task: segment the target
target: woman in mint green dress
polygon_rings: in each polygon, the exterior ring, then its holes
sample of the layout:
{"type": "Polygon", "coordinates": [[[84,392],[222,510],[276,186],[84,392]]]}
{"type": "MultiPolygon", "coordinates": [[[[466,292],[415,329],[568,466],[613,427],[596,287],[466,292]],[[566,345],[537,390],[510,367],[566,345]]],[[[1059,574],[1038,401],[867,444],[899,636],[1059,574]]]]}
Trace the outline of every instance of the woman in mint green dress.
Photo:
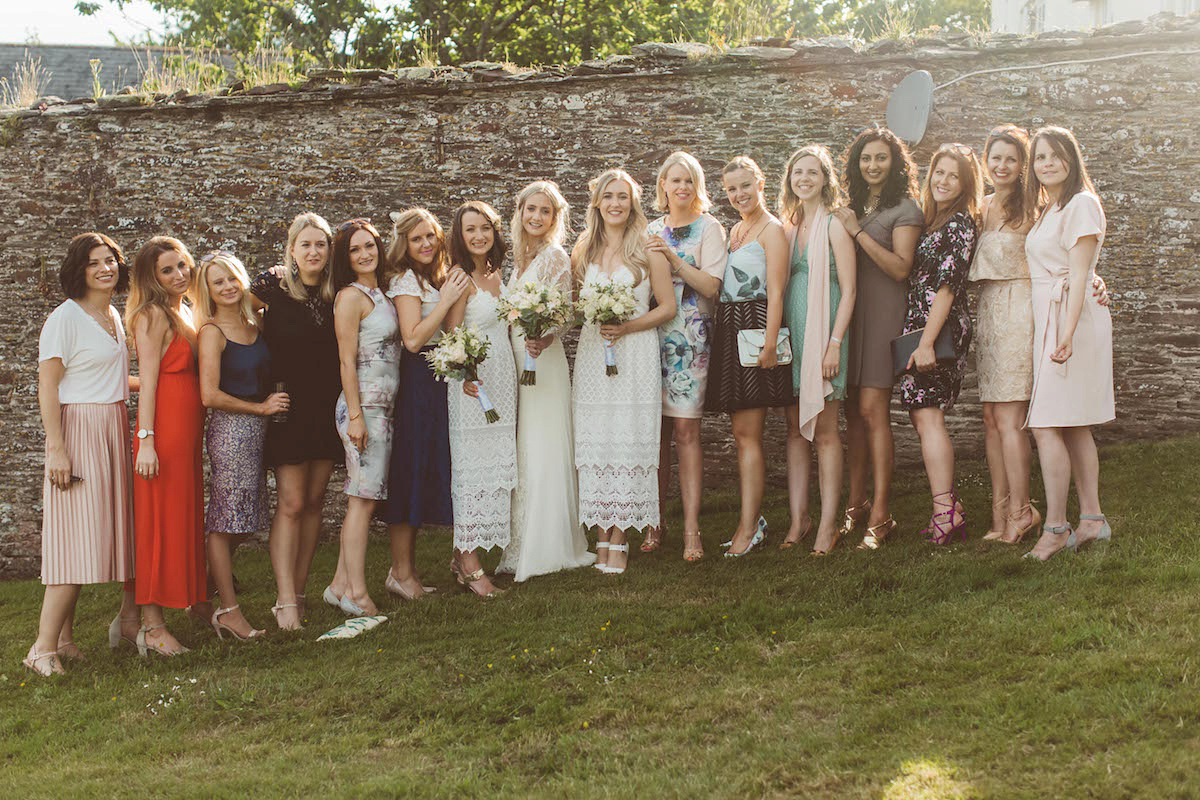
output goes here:
{"type": "Polygon", "coordinates": [[[780,549],[788,549],[803,539],[813,527],[808,516],[808,486],[812,444],[816,443],[821,497],[821,516],[812,553],[825,556],[835,544],[838,535],[837,514],[841,493],[842,449],[838,428],[838,403],[845,398],[849,348],[843,345],[854,309],[856,268],[854,241],[830,210],[839,204],[841,192],[829,151],[821,145],[806,145],[791,156],[785,168],[779,198],[779,209],[789,241],[790,275],[785,297],[784,316],[789,329],[793,358],[792,363],[793,393],[797,400],[788,407],[788,476],[791,525],[780,549]]]}

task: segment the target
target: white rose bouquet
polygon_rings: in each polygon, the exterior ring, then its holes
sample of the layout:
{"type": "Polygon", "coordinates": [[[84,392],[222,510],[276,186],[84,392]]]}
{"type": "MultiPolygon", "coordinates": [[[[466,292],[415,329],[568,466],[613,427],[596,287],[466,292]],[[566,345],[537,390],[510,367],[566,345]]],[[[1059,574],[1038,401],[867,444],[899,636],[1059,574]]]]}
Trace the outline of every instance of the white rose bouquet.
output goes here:
{"type": "Polygon", "coordinates": [[[489,424],[497,421],[501,418],[478,381],[478,366],[486,360],[491,343],[465,326],[461,325],[443,335],[437,346],[425,356],[435,375],[442,380],[470,381],[475,383],[479,391],[478,396],[486,420],[489,424]]]}
{"type": "MultiPolygon", "coordinates": [[[[571,320],[573,312],[571,300],[567,294],[555,286],[541,283],[531,279],[522,285],[504,293],[498,302],[498,315],[500,319],[521,330],[526,340],[542,338],[553,329],[564,325],[571,320]]],[[[536,385],[536,359],[526,352],[523,370],[519,381],[520,385],[536,385]]]]}
{"type": "MultiPolygon", "coordinates": [[[[581,288],[577,305],[585,323],[599,326],[607,324],[621,322],[632,318],[637,308],[636,298],[632,287],[626,284],[613,281],[605,276],[587,283],[581,288]]],[[[611,342],[605,340],[605,352],[606,374],[610,376],[618,374],[614,350],[611,342]]]]}

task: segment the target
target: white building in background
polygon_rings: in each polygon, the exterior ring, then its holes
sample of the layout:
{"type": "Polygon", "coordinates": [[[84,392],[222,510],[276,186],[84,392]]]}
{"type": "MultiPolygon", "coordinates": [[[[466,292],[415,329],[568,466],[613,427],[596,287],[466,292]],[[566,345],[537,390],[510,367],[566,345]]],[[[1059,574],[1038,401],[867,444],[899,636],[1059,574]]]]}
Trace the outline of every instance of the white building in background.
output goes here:
{"type": "Polygon", "coordinates": [[[1145,19],[1159,12],[1169,11],[1184,16],[1200,9],[1200,0],[992,0],[992,31],[1027,34],[1055,30],[1086,30],[1117,22],[1145,19]]]}

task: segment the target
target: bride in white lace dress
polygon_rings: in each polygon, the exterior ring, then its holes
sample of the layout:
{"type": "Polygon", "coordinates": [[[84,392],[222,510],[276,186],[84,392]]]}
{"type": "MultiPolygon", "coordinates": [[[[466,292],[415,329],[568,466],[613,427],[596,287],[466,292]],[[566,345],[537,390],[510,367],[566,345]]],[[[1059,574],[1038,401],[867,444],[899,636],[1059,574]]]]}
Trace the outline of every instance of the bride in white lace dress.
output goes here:
{"type": "MultiPolygon", "coordinates": [[[[570,400],[570,375],[563,345],[557,333],[527,343],[520,329],[511,330],[512,351],[517,364],[523,363],[527,352],[536,357],[536,385],[518,386],[517,464],[518,480],[512,508],[511,540],[496,571],[513,573],[517,582],[536,576],[592,564],[596,557],[587,550],[587,540],[579,523],[570,400]]],[[[569,207],[554,183],[541,180],[526,187],[516,197],[516,208],[511,226],[515,267],[507,285],[509,290],[532,279],[571,291],[570,262],[561,244],[566,230],[569,207]]]]}
{"type": "Polygon", "coordinates": [[[470,284],[446,316],[446,327],[452,328],[462,324],[491,343],[487,357],[479,366],[479,379],[500,418],[489,424],[479,401],[462,390],[462,381],[448,387],[448,423],[451,458],[451,494],[454,516],[454,558],[451,567],[461,585],[486,598],[499,593],[485,574],[476,551],[509,545],[511,500],[517,477],[515,434],[517,418],[516,377],[513,355],[508,345],[507,325],[497,317],[498,298],[503,287],[500,271],[506,249],[500,233],[500,220],[494,209],[480,201],[468,201],[456,210],[450,232],[450,252],[452,263],[469,274],[470,284]]]}
{"type": "Polygon", "coordinates": [[[661,419],[661,373],[657,327],[675,317],[676,303],[668,262],[662,254],[646,249],[646,220],[638,184],[624,170],[610,169],[592,181],[586,227],[571,255],[576,285],[606,280],[632,285],[637,303],[636,315],[628,321],[600,326],[584,325],[575,359],[573,399],[581,523],[598,528],[599,567],[606,573],[624,573],[628,557],[627,530],[659,525],[657,473],[661,419]],[[605,341],[612,343],[618,374],[605,374],[605,341]],[[652,291],[658,306],[649,309],[652,291]]]}

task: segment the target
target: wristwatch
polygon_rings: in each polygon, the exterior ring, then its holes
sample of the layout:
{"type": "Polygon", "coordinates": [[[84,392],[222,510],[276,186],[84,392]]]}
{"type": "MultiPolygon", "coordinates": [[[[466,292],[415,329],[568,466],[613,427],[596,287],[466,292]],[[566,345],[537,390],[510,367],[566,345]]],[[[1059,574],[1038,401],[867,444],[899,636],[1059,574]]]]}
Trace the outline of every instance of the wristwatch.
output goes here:
{"type": "Polygon", "coordinates": [[[136,434],[137,438],[143,440],[155,434],[152,429],[139,429],[136,434]]]}

